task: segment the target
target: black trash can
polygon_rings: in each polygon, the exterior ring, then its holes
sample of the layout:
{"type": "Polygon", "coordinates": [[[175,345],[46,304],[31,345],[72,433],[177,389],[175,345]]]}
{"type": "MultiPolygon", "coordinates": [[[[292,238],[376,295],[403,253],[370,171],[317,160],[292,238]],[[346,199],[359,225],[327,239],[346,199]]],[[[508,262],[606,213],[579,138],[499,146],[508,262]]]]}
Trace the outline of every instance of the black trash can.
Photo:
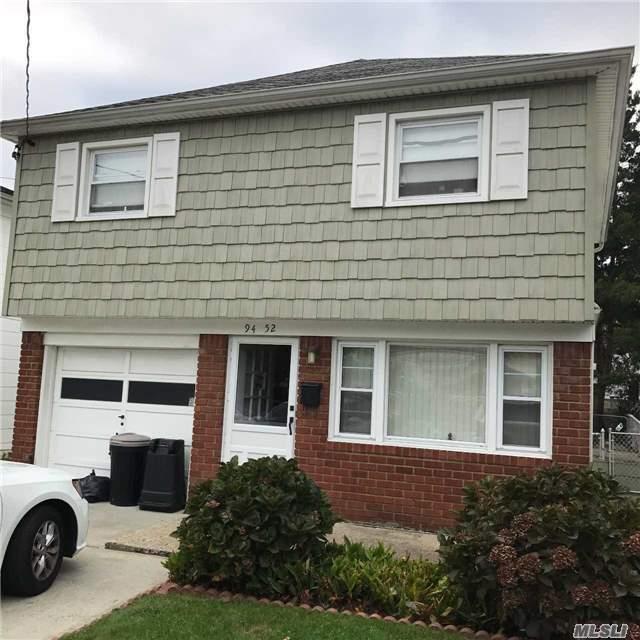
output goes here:
{"type": "Polygon", "coordinates": [[[114,435],[110,440],[109,452],[111,459],[111,494],[110,501],[112,505],[121,506],[134,506],[138,504],[143,481],[146,456],[151,439],[146,436],[134,433],[122,433],[114,435]]]}
{"type": "Polygon", "coordinates": [[[170,439],[153,439],[147,453],[143,487],[139,502],[139,508],[145,510],[173,512],[183,509],[185,505],[186,495],[184,460],[184,440],[170,439]]]}

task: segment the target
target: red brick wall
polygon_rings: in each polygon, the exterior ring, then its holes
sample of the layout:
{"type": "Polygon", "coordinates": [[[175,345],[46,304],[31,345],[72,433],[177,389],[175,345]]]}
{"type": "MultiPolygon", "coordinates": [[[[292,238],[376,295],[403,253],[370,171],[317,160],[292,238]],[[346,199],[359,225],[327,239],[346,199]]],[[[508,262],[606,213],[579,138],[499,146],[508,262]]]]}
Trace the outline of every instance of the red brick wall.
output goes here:
{"type": "MultiPolygon", "coordinates": [[[[515,474],[548,463],[548,461],[516,457],[361,444],[328,442],[329,396],[331,365],[331,338],[302,337],[300,343],[299,382],[310,381],[323,383],[320,406],[314,410],[297,406],[296,453],[302,468],[310,474],[329,495],[334,507],[339,514],[350,520],[389,523],[430,530],[450,524],[461,503],[463,484],[490,475],[515,474]],[[319,356],[313,365],[306,363],[309,348],[318,348],[319,356]]],[[[554,348],[554,372],[553,453],[554,461],[570,465],[585,465],[589,462],[591,371],[591,345],[586,343],[555,343],[554,348]]],[[[190,478],[191,485],[215,476],[221,457],[228,337],[223,335],[200,335],[190,478]]],[[[12,458],[19,461],[33,462],[44,349],[42,333],[23,332],[13,441],[12,458]]]]}
{"type": "Polygon", "coordinates": [[[228,335],[200,335],[193,431],[190,471],[190,485],[215,477],[220,462],[222,441],[224,404],[228,342],[228,335]]]}
{"type": "MultiPolygon", "coordinates": [[[[461,505],[463,484],[486,476],[516,474],[550,462],[543,460],[506,456],[406,448],[391,446],[328,442],[329,387],[331,367],[331,340],[327,338],[305,338],[301,339],[299,370],[299,382],[310,381],[323,383],[321,402],[317,409],[307,409],[299,404],[297,408],[296,454],[302,468],[311,475],[328,494],[335,509],[340,515],[349,520],[389,523],[429,530],[452,524],[456,511],[461,505]],[[321,350],[316,365],[307,365],[307,350],[317,345],[321,350]]],[[[579,343],[556,343],[554,350],[554,459],[559,463],[576,465],[587,464],[589,460],[590,345],[579,343]]]]}
{"type": "Polygon", "coordinates": [[[22,340],[19,369],[11,459],[20,462],[33,463],[34,458],[43,363],[44,353],[44,334],[40,332],[22,332],[22,340]]]}
{"type": "Polygon", "coordinates": [[[553,399],[553,458],[555,462],[570,465],[586,465],[590,463],[591,402],[592,384],[591,379],[592,363],[591,344],[563,342],[554,344],[553,399]]]}

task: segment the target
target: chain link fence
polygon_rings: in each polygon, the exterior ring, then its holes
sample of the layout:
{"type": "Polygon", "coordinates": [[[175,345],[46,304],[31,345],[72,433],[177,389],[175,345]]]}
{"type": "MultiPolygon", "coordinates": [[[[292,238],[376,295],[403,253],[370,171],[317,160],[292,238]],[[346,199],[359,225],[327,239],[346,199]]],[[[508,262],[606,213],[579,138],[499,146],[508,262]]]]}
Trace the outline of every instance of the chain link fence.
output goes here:
{"type": "Polygon", "coordinates": [[[593,466],[608,474],[619,482],[632,493],[640,493],[640,433],[635,433],[620,431],[610,428],[606,430],[602,428],[599,433],[593,433],[593,466]]]}

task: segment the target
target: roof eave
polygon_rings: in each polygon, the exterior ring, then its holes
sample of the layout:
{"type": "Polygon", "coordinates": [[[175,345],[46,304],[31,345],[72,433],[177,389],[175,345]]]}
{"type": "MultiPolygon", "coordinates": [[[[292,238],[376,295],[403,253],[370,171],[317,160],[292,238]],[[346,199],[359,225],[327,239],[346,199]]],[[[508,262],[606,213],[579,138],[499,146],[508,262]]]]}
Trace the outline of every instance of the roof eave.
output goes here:
{"type": "MultiPolygon", "coordinates": [[[[214,96],[203,96],[148,103],[100,108],[34,117],[30,119],[30,134],[35,135],[67,132],[155,122],[182,120],[231,114],[278,110],[302,107],[396,97],[416,93],[441,92],[463,88],[470,89],[499,84],[508,84],[549,80],[594,74],[605,65],[633,58],[633,47],[620,48],[570,54],[561,54],[435,70],[414,72],[275,89],[269,89],[214,96]]],[[[25,119],[15,119],[0,122],[0,137],[15,142],[24,135],[25,119]]]]}
{"type": "Polygon", "coordinates": [[[608,168],[608,173],[605,191],[606,195],[598,243],[596,247],[596,252],[601,250],[606,240],[608,229],[617,183],[617,176],[624,132],[624,124],[627,105],[627,99],[633,67],[634,47],[629,47],[626,55],[621,55],[618,60],[618,81],[616,87],[616,93],[614,119],[612,130],[611,153],[611,161],[608,168]]]}

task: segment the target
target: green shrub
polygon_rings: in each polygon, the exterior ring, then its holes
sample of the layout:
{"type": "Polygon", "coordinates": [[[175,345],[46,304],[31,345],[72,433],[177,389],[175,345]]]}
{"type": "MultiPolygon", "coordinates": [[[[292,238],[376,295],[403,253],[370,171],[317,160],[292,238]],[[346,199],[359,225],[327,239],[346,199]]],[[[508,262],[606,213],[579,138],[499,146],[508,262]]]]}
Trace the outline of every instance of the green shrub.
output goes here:
{"type": "Polygon", "coordinates": [[[328,565],[324,567],[318,582],[318,599],[327,606],[344,606],[396,616],[409,616],[414,614],[427,619],[432,615],[441,618],[448,616],[456,599],[455,594],[439,565],[428,560],[399,557],[390,549],[382,544],[368,547],[345,539],[344,544],[337,546],[328,565]]]}
{"type": "Polygon", "coordinates": [[[457,610],[469,621],[496,629],[501,627],[508,632],[523,632],[532,637],[548,638],[567,634],[576,622],[628,622],[640,620],[640,505],[623,495],[617,483],[600,473],[587,469],[573,470],[550,466],[531,476],[524,475],[500,480],[489,478],[466,488],[464,506],[455,529],[440,533],[440,554],[451,581],[463,595],[457,610]]]}
{"type": "Polygon", "coordinates": [[[171,578],[178,583],[205,583],[258,595],[280,595],[291,590],[292,577],[305,562],[313,563],[326,556],[327,536],[337,520],[331,510],[327,499],[314,482],[299,469],[295,460],[274,457],[251,460],[240,466],[236,458],[221,465],[216,479],[202,484],[195,489],[187,505],[187,515],[174,534],[179,539],[179,548],[166,562],[171,578]]]}

